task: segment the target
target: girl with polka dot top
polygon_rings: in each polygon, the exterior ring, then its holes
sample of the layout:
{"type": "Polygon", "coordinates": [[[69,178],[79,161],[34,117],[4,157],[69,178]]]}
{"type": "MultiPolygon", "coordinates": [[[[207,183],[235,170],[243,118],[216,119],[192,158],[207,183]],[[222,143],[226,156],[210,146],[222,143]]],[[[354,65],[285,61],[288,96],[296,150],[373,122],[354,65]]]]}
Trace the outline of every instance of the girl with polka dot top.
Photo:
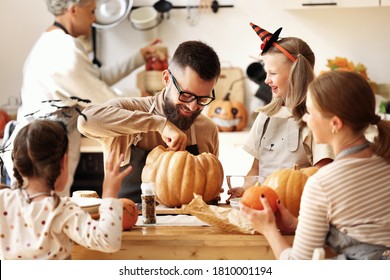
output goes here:
{"type": "Polygon", "coordinates": [[[68,178],[67,160],[68,138],[65,126],[60,122],[48,120],[36,120],[21,129],[16,137],[12,156],[14,164],[14,175],[17,181],[13,188],[5,188],[0,191],[0,259],[70,259],[72,248],[74,242],[91,249],[106,252],[114,252],[120,249],[122,229],[122,203],[117,198],[121,183],[124,177],[130,173],[132,168],[130,167],[121,172],[119,170],[123,156],[118,160],[114,160],[112,152],[105,163],[106,170],[101,203],[99,208],[100,220],[95,220],[68,197],[61,197],[57,195],[66,185],[68,178]]]}

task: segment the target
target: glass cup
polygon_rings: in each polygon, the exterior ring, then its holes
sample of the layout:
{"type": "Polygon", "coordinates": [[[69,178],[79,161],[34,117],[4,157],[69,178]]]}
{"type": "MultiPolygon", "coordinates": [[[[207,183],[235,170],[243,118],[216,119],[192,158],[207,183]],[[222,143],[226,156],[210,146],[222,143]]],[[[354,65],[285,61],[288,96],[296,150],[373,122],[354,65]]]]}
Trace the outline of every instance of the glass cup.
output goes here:
{"type": "Polygon", "coordinates": [[[227,175],[226,178],[227,184],[230,190],[240,187],[244,189],[244,190],[249,187],[255,185],[257,182],[261,184],[264,180],[261,180],[262,177],[258,176],[235,175],[227,175]]]}
{"type": "Polygon", "coordinates": [[[259,183],[259,184],[263,183],[264,179],[264,177],[257,176],[235,175],[226,175],[226,180],[229,191],[230,196],[226,201],[227,203],[231,203],[232,208],[233,207],[238,207],[238,202],[240,201],[243,194],[246,189],[259,183]]]}

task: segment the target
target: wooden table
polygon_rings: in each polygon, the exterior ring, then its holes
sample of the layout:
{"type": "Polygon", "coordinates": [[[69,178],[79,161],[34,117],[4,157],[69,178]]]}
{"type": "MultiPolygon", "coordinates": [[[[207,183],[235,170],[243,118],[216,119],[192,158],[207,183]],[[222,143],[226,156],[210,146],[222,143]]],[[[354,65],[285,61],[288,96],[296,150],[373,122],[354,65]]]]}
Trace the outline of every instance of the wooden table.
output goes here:
{"type": "MultiPolygon", "coordinates": [[[[247,259],[270,260],[275,258],[268,243],[262,235],[250,235],[238,233],[230,233],[222,231],[215,227],[211,226],[137,226],[129,231],[123,232],[122,245],[121,249],[115,253],[104,253],[87,249],[78,245],[73,248],[72,259],[84,259],[95,260],[99,259],[158,260],[207,260],[230,259],[247,259]]],[[[290,245],[293,241],[293,236],[284,236],[290,245]]]]}

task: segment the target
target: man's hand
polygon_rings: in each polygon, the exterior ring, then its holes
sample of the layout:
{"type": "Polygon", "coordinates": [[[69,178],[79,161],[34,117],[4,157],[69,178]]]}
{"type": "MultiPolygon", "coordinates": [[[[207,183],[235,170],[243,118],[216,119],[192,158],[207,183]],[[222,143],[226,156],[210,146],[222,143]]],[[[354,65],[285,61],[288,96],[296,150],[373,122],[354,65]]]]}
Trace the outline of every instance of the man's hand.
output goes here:
{"type": "Polygon", "coordinates": [[[169,150],[177,151],[181,150],[185,150],[187,142],[187,137],[184,132],[183,132],[170,122],[168,120],[161,134],[163,140],[167,145],[169,150]]]}

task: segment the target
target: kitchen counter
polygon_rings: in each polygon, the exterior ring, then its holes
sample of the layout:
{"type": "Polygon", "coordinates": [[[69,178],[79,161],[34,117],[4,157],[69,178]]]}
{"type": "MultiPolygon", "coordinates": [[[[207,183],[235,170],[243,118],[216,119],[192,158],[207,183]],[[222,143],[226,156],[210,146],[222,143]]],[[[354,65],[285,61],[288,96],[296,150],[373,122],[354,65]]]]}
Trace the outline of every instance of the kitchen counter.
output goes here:
{"type": "Polygon", "coordinates": [[[80,152],[83,153],[98,153],[103,151],[102,146],[98,141],[87,137],[82,137],[81,139],[80,148],[80,152]]]}
{"type": "MultiPolygon", "coordinates": [[[[72,259],[84,259],[95,260],[99,259],[158,260],[208,260],[231,259],[246,259],[271,260],[275,258],[268,243],[262,235],[251,235],[225,232],[213,226],[135,226],[132,230],[123,232],[121,249],[115,253],[104,253],[87,249],[78,245],[73,248],[72,259]]],[[[284,236],[290,245],[293,241],[293,235],[284,236]]]]}

